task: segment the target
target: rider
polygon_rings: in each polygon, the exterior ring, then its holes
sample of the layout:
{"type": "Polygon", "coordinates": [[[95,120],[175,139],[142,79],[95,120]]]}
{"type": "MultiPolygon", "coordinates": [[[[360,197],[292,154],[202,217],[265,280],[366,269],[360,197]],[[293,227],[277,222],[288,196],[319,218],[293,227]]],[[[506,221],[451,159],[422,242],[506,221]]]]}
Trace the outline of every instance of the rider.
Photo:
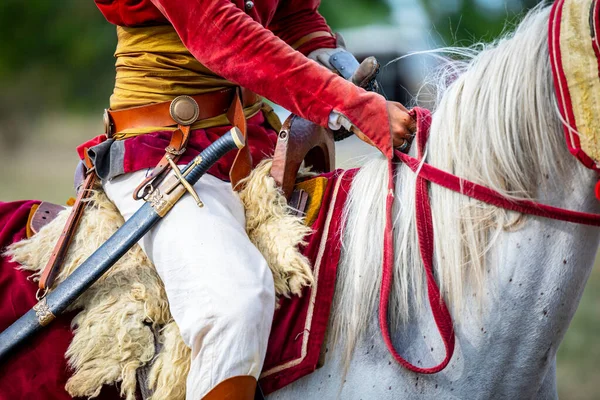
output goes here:
{"type": "MultiPolygon", "coordinates": [[[[141,181],[149,182],[165,160],[165,147],[172,146],[168,153],[183,165],[231,127],[225,114],[234,107],[238,97],[246,119],[248,145],[254,165],[273,153],[278,127],[272,112],[254,92],[309,120],[332,129],[351,128],[362,139],[379,148],[387,157],[391,157],[393,147],[403,144],[410,134],[408,113],[403,106],[355,86],[314,61],[329,67],[328,57],[336,46],[336,38],[317,9],[320,0],[266,0],[255,3],[250,0],[94,0],[109,22],[117,25],[116,80],[109,111],[105,116],[107,136],[84,144],[94,162],[106,193],[127,220],[144,202],[135,201],[141,181]]],[[[187,382],[187,399],[213,398],[252,399],[265,354],[275,303],[272,277],[265,260],[246,235],[244,210],[239,198],[228,181],[234,155],[227,155],[194,186],[206,206],[199,208],[190,196],[185,196],[171,211],[140,243],[154,264],[165,286],[172,314],[179,327],[183,340],[192,350],[192,363],[187,382]]]]}

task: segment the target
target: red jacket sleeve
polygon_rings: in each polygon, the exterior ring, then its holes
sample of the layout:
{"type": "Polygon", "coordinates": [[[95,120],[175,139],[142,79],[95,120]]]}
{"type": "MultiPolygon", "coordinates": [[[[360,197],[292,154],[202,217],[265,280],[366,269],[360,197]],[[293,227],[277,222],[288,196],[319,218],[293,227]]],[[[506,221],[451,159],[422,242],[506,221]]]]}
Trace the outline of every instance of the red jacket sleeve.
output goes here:
{"type": "Polygon", "coordinates": [[[292,46],[304,37],[312,33],[319,32],[329,32],[331,36],[327,37],[319,37],[306,42],[295,49],[307,55],[314,50],[321,48],[336,48],[336,40],[324,18],[318,13],[318,7],[321,0],[288,0],[280,2],[278,7],[272,20],[268,27],[275,35],[285,41],[288,45],[292,46]]]}
{"type": "Polygon", "coordinates": [[[356,126],[388,157],[392,157],[391,137],[385,99],[378,94],[367,92],[329,71],[293,49],[267,29],[255,21],[228,0],[152,0],[174,27],[183,43],[196,58],[214,72],[269,99],[304,118],[323,126],[328,126],[328,116],[334,109],[345,116],[356,126]]]}

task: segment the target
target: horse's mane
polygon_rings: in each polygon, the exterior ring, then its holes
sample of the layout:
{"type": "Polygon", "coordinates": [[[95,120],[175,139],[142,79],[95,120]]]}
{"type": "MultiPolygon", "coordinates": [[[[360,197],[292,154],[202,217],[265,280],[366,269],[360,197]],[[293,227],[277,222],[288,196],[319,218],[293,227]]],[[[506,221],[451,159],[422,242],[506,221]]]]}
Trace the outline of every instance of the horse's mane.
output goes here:
{"type": "MultiPolygon", "coordinates": [[[[527,15],[514,32],[489,45],[480,44],[470,49],[445,49],[438,52],[462,54],[462,60],[448,61],[436,74],[434,85],[437,95],[427,152],[427,162],[435,166],[477,183],[483,184],[510,198],[544,200],[543,195],[556,182],[559,186],[566,167],[575,169],[562,138],[560,118],[554,94],[547,42],[548,7],[538,6],[527,15]]],[[[387,172],[385,159],[378,157],[366,163],[355,178],[344,213],[343,251],[333,312],[333,334],[336,343],[345,343],[347,363],[356,344],[364,335],[377,312],[381,274],[387,172]]],[[[432,184],[430,191],[435,238],[435,262],[436,274],[455,323],[460,323],[459,317],[466,295],[482,298],[487,272],[484,255],[503,231],[517,229],[524,217],[474,200],[432,184]]],[[[390,307],[391,327],[397,327],[412,312],[419,311],[423,305],[426,292],[425,277],[419,253],[415,220],[415,174],[402,164],[397,169],[394,217],[395,255],[394,285],[390,307]]]]}

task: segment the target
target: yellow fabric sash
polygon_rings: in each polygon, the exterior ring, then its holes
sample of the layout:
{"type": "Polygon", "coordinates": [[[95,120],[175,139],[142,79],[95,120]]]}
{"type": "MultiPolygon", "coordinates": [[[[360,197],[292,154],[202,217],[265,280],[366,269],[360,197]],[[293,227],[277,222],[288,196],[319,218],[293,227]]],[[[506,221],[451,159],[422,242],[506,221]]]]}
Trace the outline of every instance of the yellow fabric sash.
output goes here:
{"type": "MultiPolygon", "coordinates": [[[[193,57],[185,47],[172,26],[156,26],[131,28],[117,26],[118,45],[115,54],[116,59],[116,75],[114,91],[110,99],[110,108],[115,110],[161,102],[169,101],[180,95],[196,95],[236,86],[235,84],[215,74],[193,57]]],[[[219,116],[199,121],[193,125],[192,129],[229,125],[229,122],[224,114],[219,116]]],[[[147,127],[127,130],[117,135],[115,139],[122,139],[159,130],[173,130],[177,128],[147,127]]],[[[260,101],[246,108],[244,112],[247,118],[255,116],[264,104],[260,101]]],[[[270,123],[273,115],[267,115],[270,123]]]]}

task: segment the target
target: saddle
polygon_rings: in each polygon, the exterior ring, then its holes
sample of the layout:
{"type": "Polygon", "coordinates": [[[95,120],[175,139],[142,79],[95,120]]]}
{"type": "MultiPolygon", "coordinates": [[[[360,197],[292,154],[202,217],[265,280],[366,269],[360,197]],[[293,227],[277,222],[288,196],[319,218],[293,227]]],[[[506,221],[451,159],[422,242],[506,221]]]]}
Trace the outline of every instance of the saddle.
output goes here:
{"type": "Polygon", "coordinates": [[[292,114],[284,123],[279,133],[273,160],[271,175],[284,194],[287,200],[297,204],[290,204],[294,208],[302,212],[299,196],[293,196],[295,186],[298,180],[298,173],[302,165],[313,173],[325,173],[333,170],[335,163],[335,149],[333,132],[292,114]]]}

